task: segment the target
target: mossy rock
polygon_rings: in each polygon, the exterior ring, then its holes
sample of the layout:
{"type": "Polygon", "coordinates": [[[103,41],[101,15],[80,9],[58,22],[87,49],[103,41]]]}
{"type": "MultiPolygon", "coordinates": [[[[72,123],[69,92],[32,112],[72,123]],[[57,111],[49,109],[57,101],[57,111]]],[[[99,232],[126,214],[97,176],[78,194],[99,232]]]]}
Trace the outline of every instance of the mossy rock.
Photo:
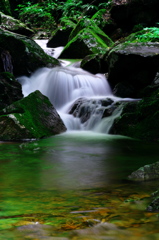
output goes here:
{"type": "Polygon", "coordinates": [[[111,131],[112,134],[118,134],[138,139],[149,142],[152,141],[152,142],[159,141],[159,112],[158,108],[159,104],[159,88],[151,97],[147,97],[137,102],[126,103],[121,114],[121,116],[116,119],[113,124],[111,131]]]}
{"type": "Polygon", "coordinates": [[[1,18],[1,28],[2,28],[6,30],[16,33],[28,36],[30,36],[34,34],[34,31],[33,30],[28,28],[25,24],[18,20],[8,15],[3,14],[5,13],[0,12],[1,18]]]}
{"type": "Polygon", "coordinates": [[[44,67],[52,67],[60,65],[59,61],[47,55],[38,44],[37,44],[31,39],[27,37],[7,31],[0,29],[0,53],[1,57],[0,62],[0,71],[2,72],[7,70],[5,70],[6,66],[6,62],[8,64],[7,58],[10,55],[11,62],[13,70],[13,74],[16,76],[26,75],[30,75],[33,72],[39,68],[44,67]],[[6,52],[7,55],[2,59],[2,52],[4,56],[6,52]]]}
{"type": "Polygon", "coordinates": [[[156,43],[148,42],[146,43],[122,43],[112,48],[107,57],[108,63],[108,81],[113,89],[117,84],[121,82],[121,81],[127,83],[131,87],[135,89],[134,94],[130,97],[135,97],[140,98],[140,92],[146,87],[151,84],[155,77],[159,67],[159,43],[155,42],[156,43]]]}
{"type": "Polygon", "coordinates": [[[16,102],[4,109],[0,113],[0,140],[5,141],[13,141],[31,139],[38,139],[61,133],[67,130],[64,124],[59,115],[47,97],[43,95],[38,91],[35,91],[23,99],[16,102]]]}
{"type": "Polygon", "coordinates": [[[6,107],[14,102],[19,100],[23,98],[22,89],[21,85],[14,77],[11,73],[5,72],[4,73],[0,73],[0,109],[2,109],[6,107]]]}
{"type": "MultiPolygon", "coordinates": [[[[69,37],[73,39],[71,39],[65,47],[60,56],[60,58],[74,58],[79,59],[83,58],[88,55],[98,53],[98,54],[102,54],[106,53],[109,47],[113,45],[113,41],[101,30],[97,27],[95,28],[94,26],[90,26],[88,27],[84,28],[78,32],[76,36],[72,38],[73,37],[72,36],[76,35],[72,33],[71,37],[69,37]]],[[[76,28],[74,31],[76,32],[76,28]]]]}
{"type": "Polygon", "coordinates": [[[159,162],[157,162],[147,165],[144,166],[131,173],[128,177],[128,179],[138,181],[145,181],[150,180],[159,179],[159,162]]]}

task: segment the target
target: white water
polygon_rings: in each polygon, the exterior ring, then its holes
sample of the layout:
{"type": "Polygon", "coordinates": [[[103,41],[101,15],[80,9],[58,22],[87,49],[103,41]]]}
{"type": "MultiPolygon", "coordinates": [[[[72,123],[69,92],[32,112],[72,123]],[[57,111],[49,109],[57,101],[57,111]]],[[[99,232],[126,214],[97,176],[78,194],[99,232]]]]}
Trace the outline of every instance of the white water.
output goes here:
{"type": "MultiPolygon", "coordinates": [[[[121,111],[121,106],[116,109],[111,116],[102,119],[103,114],[106,109],[110,108],[110,105],[106,107],[102,106],[100,99],[112,99],[113,103],[117,101],[130,101],[133,99],[123,99],[113,96],[111,89],[107,81],[106,77],[102,74],[98,74],[94,75],[88,72],[76,67],[56,67],[52,69],[48,68],[42,68],[33,73],[30,78],[24,76],[19,78],[18,81],[22,84],[22,88],[24,96],[26,96],[35,90],[39,90],[40,92],[48,97],[60,115],[62,119],[68,130],[73,130],[92,131],[100,133],[108,133],[110,129],[115,118],[120,115],[121,111]],[[75,117],[69,113],[74,104],[77,100],[81,98],[85,100],[78,109],[78,113],[75,117]],[[88,120],[81,122],[83,121],[79,118],[83,111],[86,116],[89,115],[88,120]]],[[[52,56],[57,59],[59,55],[63,48],[61,47],[54,49],[46,47],[47,40],[35,40],[43,49],[47,54],[52,56]]]]}
{"type": "Polygon", "coordinates": [[[89,130],[101,133],[108,133],[111,126],[115,118],[120,114],[121,108],[117,108],[114,112],[111,117],[109,117],[102,119],[103,112],[107,107],[102,107],[100,99],[105,99],[110,98],[114,101],[122,100],[113,96],[111,89],[104,75],[100,74],[94,75],[83,70],[79,68],[69,67],[56,67],[52,69],[46,68],[40,69],[33,74],[30,78],[24,76],[18,79],[21,83],[24,96],[26,96],[32,92],[36,90],[40,91],[49,98],[52,103],[59,113],[65,124],[68,130],[80,130],[89,131],[89,130]],[[82,124],[78,114],[75,118],[72,114],[68,114],[73,105],[76,100],[81,98],[87,100],[87,103],[82,103],[79,109],[79,115],[82,108],[86,109],[86,115],[88,110],[90,115],[89,119],[82,124]]]}

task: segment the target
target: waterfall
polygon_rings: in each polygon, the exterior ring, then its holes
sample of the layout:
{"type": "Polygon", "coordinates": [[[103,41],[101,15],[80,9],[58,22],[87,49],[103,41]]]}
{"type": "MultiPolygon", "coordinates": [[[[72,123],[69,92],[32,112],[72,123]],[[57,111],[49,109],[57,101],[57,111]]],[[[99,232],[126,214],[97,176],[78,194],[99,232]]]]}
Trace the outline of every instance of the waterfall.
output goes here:
{"type": "MultiPolygon", "coordinates": [[[[94,75],[90,73],[79,68],[79,64],[77,63],[68,67],[64,66],[68,65],[68,61],[62,61],[64,67],[47,68],[42,68],[38,70],[29,77],[23,76],[18,78],[18,80],[22,85],[22,90],[25,97],[32,92],[38,90],[49,98],[61,117],[68,130],[87,131],[91,131],[101,133],[108,133],[112,125],[115,118],[120,115],[122,108],[121,104],[116,104],[116,102],[123,101],[132,101],[132,99],[123,99],[113,96],[111,89],[107,81],[106,77],[102,74],[98,74],[94,75]]],[[[63,47],[61,47],[54,49],[46,47],[47,40],[35,40],[43,49],[47,54],[52,56],[57,59],[63,47]]]]}
{"type": "Polygon", "coordinates": [[[59,113],[65,124],[68,130],[75,130],[94,131],[107,133],[112,124],[113,120],[119,113],[118,107],[110,117],[104,118],[103,117],[104,112],[110,108],[116,101],[116,99],[113,95],[110,87],[105,76],[101,74],[94,75],[90,73],[79,68],[71,67],[56,67],[51,69],[49,68],[42,68],[38,70],[29,77],[23,76],[17,79],[22,84],[22,88],[24,96],[26,96],[32,92],[36,90],[40,91],[49,98],[52,103],[59,113]],[[77,102],[78,110],[76,109],[74,113],[72,112],[77,102]]]}

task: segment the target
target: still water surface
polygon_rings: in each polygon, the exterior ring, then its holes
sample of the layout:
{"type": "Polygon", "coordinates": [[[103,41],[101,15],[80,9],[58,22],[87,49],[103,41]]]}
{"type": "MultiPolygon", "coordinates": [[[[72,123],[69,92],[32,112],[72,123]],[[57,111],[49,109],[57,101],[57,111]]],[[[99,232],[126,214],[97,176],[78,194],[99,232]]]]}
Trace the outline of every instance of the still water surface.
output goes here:
{"type": "Polygon", "coordinates": [[[154,144],[146,144],[119,136],[114,136],[89,132],[70,132],[38,141],[19,143],[0,143],[0,204],[0,239],[49,239],[50,236],[65,236],[71,230],[88,227],[92,221],[97,222],[105,221],[106,222],[114,223],[121,227],[133,230],[134,236],[142,230],[141,236],[147,236],[151,228],[151,234],[157,234],[158,214],[150,214],[145,211],[146,205],[150,200],[150,193],[156,190],[158,186],[157,182],[134,183],[127,180],[127,176],[133,171],[143,165],[152,163],[159,160],[158,146],[154,144]],[[19,227],[30,224],[47,224],[53,226],[50,235],[45,237],[32,235],[29,238],[27,234],[23,232],[23,238],[19,233],[19,227]]]}

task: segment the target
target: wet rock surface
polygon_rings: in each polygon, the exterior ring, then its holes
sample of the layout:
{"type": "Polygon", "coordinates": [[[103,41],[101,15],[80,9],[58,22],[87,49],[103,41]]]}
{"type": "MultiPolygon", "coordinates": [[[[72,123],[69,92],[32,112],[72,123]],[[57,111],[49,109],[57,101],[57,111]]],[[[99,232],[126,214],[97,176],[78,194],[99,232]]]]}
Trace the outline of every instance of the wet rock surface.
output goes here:
{"type": "Polygon", "coordinates": [[[66,131],[66,128],[63,123],[60,117],[53,106],[50,102],[47,97],[43,96],[38,90],[28,96],[14,103],[1,111],[0,122],[0,139],[4,141],[15,141],[22,140],[37,139],[46,137],[60,133],[66,131]]]}

